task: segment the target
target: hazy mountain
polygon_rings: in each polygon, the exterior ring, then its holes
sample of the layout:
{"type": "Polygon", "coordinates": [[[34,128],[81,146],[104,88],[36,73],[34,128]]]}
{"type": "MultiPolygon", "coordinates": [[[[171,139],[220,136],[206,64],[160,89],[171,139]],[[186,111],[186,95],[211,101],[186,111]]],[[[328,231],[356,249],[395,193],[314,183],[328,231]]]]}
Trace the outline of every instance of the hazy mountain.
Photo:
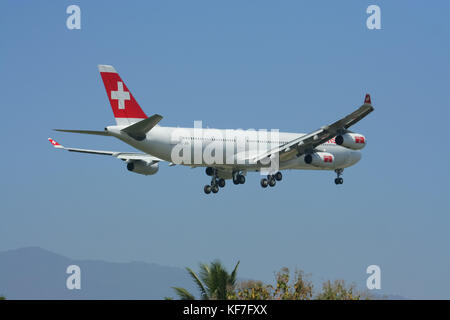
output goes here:
{"type": "MultiPolygon", "coordinates": [[[[0,295],[4,295],[8,299],[163,299],[168,296],[177,298],[171,287],[176,286],[183,287],[194,293],[198,292],[185,270],[181,268],[163,266],[141,262],[119,263],[114,263],[97,260],[76,260],[36,247],[29,247],[20,249],[0,252],[0,295]],[[66,281],[69,276],[66,272],[68,265],[78,265],[81,270],[81,290],[67,290],[66,281]]],[[[390,299],[401,300],[406,298],[395,295],[371,294],[376,299],[390,299]]]]}
{"type": "Polygon", "coordinates": [[[115,263],[93,260],[74,260],[37,247],[29,247],[20,249],[0,252],[0,295],[4,295],[8,299],[162,299],[167,296],[176,297],[171,287],[176,286],[184,287],[192,292],[196,291],[187,273],[184,269],[140,262],[120,263],[115,263]],[[81,290],[67,290],[66,285],[66,279],[70,276],[66,272],[68,265],[78,265],[81,270],[81,290]]]}

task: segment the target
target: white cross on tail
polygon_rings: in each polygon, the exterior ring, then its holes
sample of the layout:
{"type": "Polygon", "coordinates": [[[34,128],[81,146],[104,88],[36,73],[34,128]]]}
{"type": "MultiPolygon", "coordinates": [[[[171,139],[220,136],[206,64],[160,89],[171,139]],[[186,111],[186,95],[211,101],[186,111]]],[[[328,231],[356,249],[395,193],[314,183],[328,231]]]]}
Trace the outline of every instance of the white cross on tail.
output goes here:
{"type": "Polygon", "coordinates": [[[111,99],[116,100],[118,100],[118,108],[121,109],[125,109],[125,100],[130,100],[130,93],[126,91],[124,91],[123,86],[123,82],[118,81],[117,83],[118,91],[111,91],[111,99]]]}

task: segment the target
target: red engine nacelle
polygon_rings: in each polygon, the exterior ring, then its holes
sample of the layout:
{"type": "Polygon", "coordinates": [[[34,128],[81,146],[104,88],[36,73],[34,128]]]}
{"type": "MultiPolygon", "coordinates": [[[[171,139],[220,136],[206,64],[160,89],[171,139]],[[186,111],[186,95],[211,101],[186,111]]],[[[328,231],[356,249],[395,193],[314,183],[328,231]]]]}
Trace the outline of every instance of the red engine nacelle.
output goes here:
{"type": "Polygon", "coordinates": [[[329,167],[333,167],[334,165],[335,158],[333,154],[325,152],[316,152],[309,154],[305,155],[304,159],[305,163],[310,164],[314,166],[324,168],[329,167]]]}
{"type": "Polygon", "coordinates": [[[344,147],[354,150],[358,150],[364,148],[366,144],[366,139],[364,135],[353,133],[344,133],[346,134],[339,135],[335,137],[335,143],[344,147]]]}

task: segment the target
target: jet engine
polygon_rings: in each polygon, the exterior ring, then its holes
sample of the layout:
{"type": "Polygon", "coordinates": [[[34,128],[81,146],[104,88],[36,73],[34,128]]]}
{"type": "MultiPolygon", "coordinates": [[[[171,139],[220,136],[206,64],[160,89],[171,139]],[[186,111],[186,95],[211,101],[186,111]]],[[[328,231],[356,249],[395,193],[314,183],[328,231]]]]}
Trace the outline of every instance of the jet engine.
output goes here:
{"type": "Polygon", "coordinates": [[[133,172],[136,173],[146,175],[151,175],[155,174],[159,170],[159,166],[158,163],[148,163],[144,161],[140,160],[134,160],[136,161],[132,161],[128,162],[127,167],[128,170],[133,172]]]}
{"type": "Polygon", "coordinates": [[[304,159],[305,163],[310,164],[314,166],[322,168],[333,167],[335,158],[333,154],[325,152],[316,152],[309,154],[305,155],[304,159]]]}
{"type": "Polygon", "coordinates": [[[344,147],[354,150],[358,150],[364,148],[366,144],[366,139],[363,135],[354,133],[346,133],[341,135],[337,135],[335,138],[335,143],[344,147]]]}

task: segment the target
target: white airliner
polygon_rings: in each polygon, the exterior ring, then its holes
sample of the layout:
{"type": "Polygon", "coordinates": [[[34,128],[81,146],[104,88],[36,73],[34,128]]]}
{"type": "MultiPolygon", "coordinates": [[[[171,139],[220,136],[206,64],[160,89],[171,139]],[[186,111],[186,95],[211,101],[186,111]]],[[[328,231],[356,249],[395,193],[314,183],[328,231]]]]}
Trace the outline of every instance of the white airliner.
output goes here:
{"type": "Polygon", "coordinates": [[[276,181],[282,181],[282,170],[292,169],[309,170],[334,170],[337,175],[334,183],[342,184],[343,180],[341,176],[344,169],[357,163],[362,158],[359,150],[366,146],[366,139],[363,135],[349,131],[348,128],[356,123],[374,110],[368,93],[365,97],[364,104],[352,113],[333,123],[307,134],[301,133],[287,133],[275,131],[225,130],[192,127],[194,128],[165,127],[157,125],[163,117],[157,114],[147,117],[115,69],[108,65],[99,65],[99,69],[116,121],[116,125],[108,126],[102,131],[54,129],[58,131],[115,137],[143,152],[142,153],[93,150],[74,148],[66,148],[52,139],[48,139],[55,148],[78,152],[113,156],[126,162],[129,171],[145,175],[155,174],[159,168],[159,162],[166,161],[171,166],[177,164],[193,167],[206,167],[206,174],[211,177],[211,183],[204,187],[205,194],[216,193],[225,186],[225,179],[232,179],[234,184],[244,184],[247,172],[253,171],[265,174],[260,183],[263,188],[276,186],[276,181]]]}

